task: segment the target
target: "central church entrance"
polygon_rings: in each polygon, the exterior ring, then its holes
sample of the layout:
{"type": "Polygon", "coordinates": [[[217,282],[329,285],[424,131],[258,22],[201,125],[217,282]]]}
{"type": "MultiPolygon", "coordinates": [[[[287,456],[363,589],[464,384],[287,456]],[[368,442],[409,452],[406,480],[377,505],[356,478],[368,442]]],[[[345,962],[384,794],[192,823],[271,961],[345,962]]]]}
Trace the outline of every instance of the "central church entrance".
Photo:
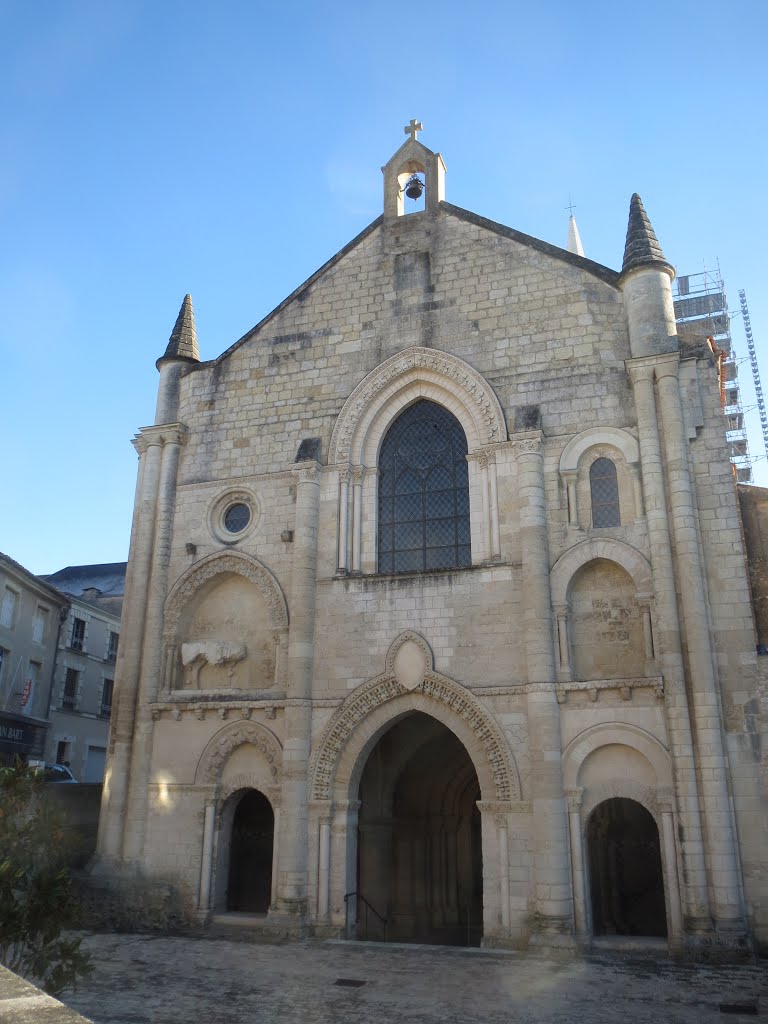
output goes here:
{"type": "Polygon", "coordinates": [[[359,798],[357,933],[359,938],[457,945],[479,945],[482,937],[482,861],[480,815],[476,802],[481,798],[478,777],[465,747],[448,728],[424,713],[413,712],[400,720],[379,739],[369,756],[361,777],[359,798]]]}

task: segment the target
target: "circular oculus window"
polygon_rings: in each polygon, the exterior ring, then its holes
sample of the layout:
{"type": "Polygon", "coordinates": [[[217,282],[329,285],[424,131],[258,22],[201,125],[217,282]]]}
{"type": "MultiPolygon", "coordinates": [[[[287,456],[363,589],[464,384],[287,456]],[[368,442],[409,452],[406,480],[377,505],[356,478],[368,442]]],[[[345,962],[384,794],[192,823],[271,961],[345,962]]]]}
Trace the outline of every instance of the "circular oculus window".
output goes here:
{"type": "Polygon", "coordinates": [[[251,517],[251,512],[249,507],[245,504],[241,502],[230,504],[224,513],[223,518],[223,526],[228,533],[235,534],[241,533],[249,524],[251,517]]]}
{"type": "Polygon", "coordinates": [[[208,514],[208,524],[210,532],[219,542],[229,545],[240,543],[253,532],[260,518],[260,506],[256,495],[243,489],[229,491],[219,496],[210,506],[208,514]]]}

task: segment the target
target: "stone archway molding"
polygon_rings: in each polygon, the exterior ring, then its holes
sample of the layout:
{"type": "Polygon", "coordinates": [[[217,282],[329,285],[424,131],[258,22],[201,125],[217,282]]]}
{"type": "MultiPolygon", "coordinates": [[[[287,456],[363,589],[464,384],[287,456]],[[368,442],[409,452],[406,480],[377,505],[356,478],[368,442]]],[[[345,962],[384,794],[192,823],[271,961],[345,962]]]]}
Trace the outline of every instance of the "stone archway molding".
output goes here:
{"type": "MultiPolygon", "coordinates": [[[[650,764],[654,771],[659,789],[671,790],[673,785],[672,766],[669,751],[658,739],[645,729],[627,723],[607,722],[589,727],[573,738],[566,747],[562,756],[564,791],[575,791],[578,786],[578,777],[581,766],[589,755],[602,746],[617,745],[629,747],[640,753],[650,764]]],[[[605,780],[612,788],[620,785],[621,781],[605,780]]],[[[606,799],[610,796],[621,796],[625,794],[616,791],[601,798],[606,799]]]]}
{"type": "Polygon", "coordinates": [[[274,631],[285,631],[288,626],[288,613],[286,601],[277,579],[260,561],[242,552],[228,551],[214,553],[201,559],[188,569],[176,582],[169,593],[165,605],[165,639],[167,643],[174,643],[180,617],[184,609],[202,585],[220,575],[233,574],[242,576],[255,585],[263,595],[270,611],[271,627],[274,631]]]}
{"type": "Polygon", "coordinates": [[[242,720],[226,725],[213,736],[204,749],[198,763],[195,779],[195,785],[216,785],[220,782],[222,770],[227,760],[234,750],[244,744],[251,744],[260,750],[266,761],[273,783],[278,782],[282,765],[283,755],[282,746],[276,736],[265,726],[257,722],[242,720]]]}
{"type": "Polygon", "coordinates": [[[569,440],[562,452],[559,465],[560,474],[577,471],[580,458],[589,449],[599,445],[610,445],[619,450],[627,463],[631,464],[639,462],[639,446],[635,437],[625,429],[614,427],[592,427],[581,432],[569,440]]]}
{"type": "Polygon", "coordinates": [[[649,562],[638,550],[623,542],[607,538],[597,539],[593,538],[582,542],[567,550],[557,561],[551,571],[550,581],[553,607],[566,607],[571,582],[577,572],[592,561],[605,560],[618,564],[629,574],[635,585],[636,596],[638,600],[650,600],[654,594],[652,573],[649,562]]]}
{"type": "Polygon", "coordinates": [[[412,690],[401,684],[390,670],[357,688],[334,713],[313,752],[310,763],[310,799],[314,801],[346,800],[359,779],[367,752],[385,729],[409,712],[420,711],[441,722],[463,743],[475,767],[484,800],[518,801],[522,798],[518,772],[506,740],[484,705],[458,682],[428,669],[418,684],[412,690]]]}
{"type": "Polygon", "coordinates": [[[450,354],[431,348],[413,347],[386,360],[365,377],[352,392],[344,404],[333,430],[329,453],[329,464],[375,465],[381,440],[389,425],[398,413],[420,398],[434,401],[446,407],[458,418],[466,434],[470,452],[489,444],[502,442],[507,439],[505,419],[500,403],[488,382],[466,362],[450,354]]]}

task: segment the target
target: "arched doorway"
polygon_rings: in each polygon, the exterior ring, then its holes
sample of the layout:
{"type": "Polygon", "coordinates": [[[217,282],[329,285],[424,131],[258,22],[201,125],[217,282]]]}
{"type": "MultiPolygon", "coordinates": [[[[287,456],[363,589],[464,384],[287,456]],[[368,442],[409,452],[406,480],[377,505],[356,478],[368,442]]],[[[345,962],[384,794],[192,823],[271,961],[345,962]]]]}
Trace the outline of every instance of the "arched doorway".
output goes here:
{"type": "Polygon", "coordinates": [[[482,937],[483,896],[480,815],[476,804],[481,795],[476,771],[464,746],[448,728],[425,713],[414,712],[397,721],[376,743],[369,755],[361,776],[359,794],[357,935],[361,938],[459,945],[479,945],[482,937]]]}
{"type": "Polygon", "coordinates": [[[274,835],[274,814],[268,799],[259,790],[246,790],[239,799],[232,819],[226,906],[227,911],[266,913],[269,909],[271,898],[273,845],[274,835]]]}
{"type": "Polygon", "coordinates": [[[589,865],[593,935],[667,936],[667,926],[664,887],[658,828],[652,815],[638,802],[624,798],[611,798],[600,803],[590,815],[587,825],[587,841],[589,865]]]}

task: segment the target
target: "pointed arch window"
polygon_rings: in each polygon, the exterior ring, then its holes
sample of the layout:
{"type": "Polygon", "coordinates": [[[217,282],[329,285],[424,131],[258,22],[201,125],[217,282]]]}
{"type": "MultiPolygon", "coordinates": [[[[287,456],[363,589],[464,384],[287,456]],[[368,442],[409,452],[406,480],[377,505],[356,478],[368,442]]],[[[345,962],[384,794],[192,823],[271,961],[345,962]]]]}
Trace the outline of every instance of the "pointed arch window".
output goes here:
{"type": "Polygon", "coordinates": [[[467,440],[460,423],[454,415],[438,404],[421,399],[405,410],[389,428],[380,449],[378,566],[380,573],[395,573],[467,566],[471,564],[467,440]]]}
{"type": "Polygon", "coordinates": [[[612,460],[602,457],[595,460],[590,467],[590,487],[593,527],[598,528],[621,526],[619,496],[616,466],[612,460]]]}

